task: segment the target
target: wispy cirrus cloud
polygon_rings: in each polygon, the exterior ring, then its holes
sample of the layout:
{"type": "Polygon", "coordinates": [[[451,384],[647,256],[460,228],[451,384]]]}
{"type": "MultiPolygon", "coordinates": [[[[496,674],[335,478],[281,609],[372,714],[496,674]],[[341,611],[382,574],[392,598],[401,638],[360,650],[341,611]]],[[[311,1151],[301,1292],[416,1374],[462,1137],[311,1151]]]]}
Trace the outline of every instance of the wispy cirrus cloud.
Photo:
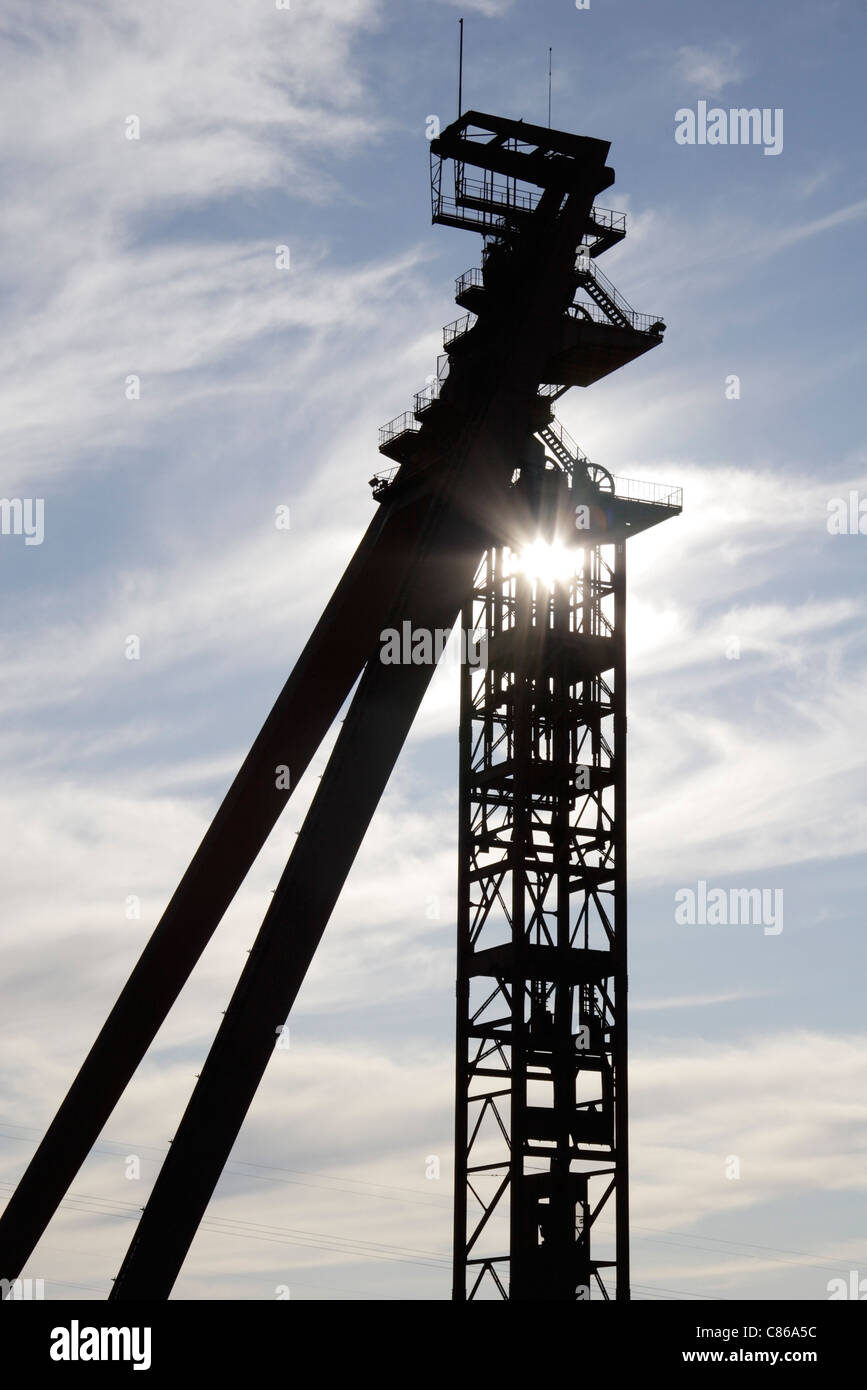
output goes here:
{"type": "Polygon", "coordinates": [[[121,419],[127,374],[150,374],[150,394],[166,400],[165,380],[179,377],[189,393],[191,372],[215,371],[228,354],[280,330],[313,333],[334,323],[337,304],[352,318],[352,273],[326,291],[318,264],[324,248],[296,245],[308,291],[288,293],[275,271],[275,245],[293,240],[284,202],[267,216],[269,238],[263,241],[261,212],[233,236],[220,224],[227,204],[292,192],[292,200],[321,202],[340,194],[332,163],[380,136],[382,128],[369,85],[351,59],[353,45],[380,17],[375,0],[324,3],[307,12],[264,7],[244,13],[224,0],[200,0],[181,9],[159,0],[144,13],[116,4],[72,3],[58,16],[38,16],[25,4],[7,7],[0,146],[5,191],[0,223],[0,285],[8,331],[2,354],[4,441],[10,459],[46,468],[78,446],[117,443],[132,422],[121,419]]]}
{"type": "Polygon", "coordinates": [[[741,81],[744,75],[744,67],[740,60],[741,46],[731,41],[721,40],[712,46],[684,45],[677,50],[675,67],[680,77],[696,90],[712,96],[718,95],[725,87],[741,81]]]}

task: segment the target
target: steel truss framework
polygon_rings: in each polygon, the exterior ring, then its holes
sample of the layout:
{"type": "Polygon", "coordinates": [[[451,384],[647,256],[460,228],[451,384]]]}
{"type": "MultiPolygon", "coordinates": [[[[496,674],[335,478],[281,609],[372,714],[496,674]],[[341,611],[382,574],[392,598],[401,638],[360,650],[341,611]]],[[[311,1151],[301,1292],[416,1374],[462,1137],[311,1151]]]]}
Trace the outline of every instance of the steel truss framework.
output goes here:
{"type": "Polygon", "coordinates": [[[604,1261],[590,1256],[590,1234],[609,1211],[616,1210],[617,1296],[627,1297],[625,1046],[623,558],[626,537],[680,511],[680,494],[654,485],[620,483],[578,451],[553,416],[553,402],[573,385],[587,386],[658,345],[665,325],[653,315],[638,315],[595,266],[595,258],[623,238],[626,219],[594,202],[613,181],[607,142],[469,111],[434,140],[433,221],[483,233],[483,264],[458,279],[456,300],[467,313],[443,332],[447,358],[414,407],[381,430],[380,450],[395,466],[372,480],[377,511],[131,976],[0,1218],[0,1279],[16,1279],[131,1079],[342,705],[352,697],[331,756],[114,1283],[113,1299],[168,1298],[433,674],[433,665],[384,664],[379,646],[384,629],[436,630],[487,625],[489,667],[484,677],[465,672],[462,712],[458,1108],[459,1185],[455,1297],[491,1288],[515,1298],[576,1298],[591,1284],[599,1291],[604,1261]],[[511,569],[511,555],[540,524],[554,533],[565,492],[569,507],[586,512],[582,569],[549,596],[511,569]],[[498,1219],[508,1206],[509,1240],[498,1219]]]}
{"type": "Polygon", "coordinates": [[[462,620],[487,658],[486,669],[463,667],[461,708],[454,1298],[581,1299],[610,1295],[599,1271],[616,1264],[618,1296],[628,1296],[628,1243],[614,1235],[615,1260],[591,1256],[591,1233],[604,1218],[625,1235],[627,1211],[625,952],[625,543],[587,545],[576,553],[571,573],[553,584],[530,576],[509,546],[487,550],[462,620]]]}

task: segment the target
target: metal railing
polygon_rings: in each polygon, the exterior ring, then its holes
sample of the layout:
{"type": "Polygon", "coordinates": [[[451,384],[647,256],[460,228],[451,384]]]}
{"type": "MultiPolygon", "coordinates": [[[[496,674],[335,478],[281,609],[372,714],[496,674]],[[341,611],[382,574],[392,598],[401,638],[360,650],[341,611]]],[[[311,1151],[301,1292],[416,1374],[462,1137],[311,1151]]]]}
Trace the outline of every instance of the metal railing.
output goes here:
{"type": "Polygon", "coordinates": [[[436,217],[441,211],[443,198],[442,189],[442,160],[435,156],[432,150],[429,152],[430,162],[431,202],[432,215],[436,217]]]}
{"type": "Polygon", "coordinates": [[[370,480],[370,484],[375,498],[381,495],[394,480],[400,469],[400,465],[396,465],[390,469],[377,472],[370,480]]]}
{"type": "MultiPolygon", "coordinates": [[[[491,203],[504,208],[516,208],[522,211],[534,211],[542,194],[532,189],[518,188],[512,180],[498,181],[493,177],[480,179],[469,179],[464,176],[456,179],[455,186],[456,199],[459,203],[468,200],[491,203]]],[[[593,205],[590,216],[596,227],[626,233],[626,213],[593,205]]]]}
{"type": "Polygon", "coordinates": [[[433,206],[434,216],[459,219],[462,226],[483,230],[487,233],[497,233],[503,231],[507,224],[504,216],[487,211],[468,212],[454,197],[437,192],[433,206]]]}
{"type": "Polygon", "coordinates": [[[419,432],[421,424],[416,420],[412,412],[407,410],[379,428],[379,444],[380,448],[403,434],[419,432]]]}
{"type": "Polygon", "coordinates": [[[576,303],[568,307],[567,313],[575,319],[588,319],[604,325],[610,326],[610,320],[601,307],[595,304],[576,303]]]}
{"type": "MultiPolygon", "coordinates": [[[[431,153],[431,197],[434,216],[448,216],[460,218],[466,224],[495,231],[505,228],[509,210],[527,214],[533,213],[541,195],[534,190],[518,189],[509,181],[496,183],[492,179],[472,180],[460,175],[456,176],[454,196],[444,193],[442,186],[442,161],[431,153]],[[469,210],[473,203],[487,203],[487,207],[471,209],[477,215],[471,216],[469,210]]],[[[595,206],[591,209],[591,217],[597,228],[626,233],[626,213],[595,206]]],[[[589,236],[594,239],[592,231],[589,236]]]]}
{"type": "Polygon", "coordinates": [[[481,268],[477,267],[473,267],[464,272],[463,274],[456,278],[455,285],[456,286],[455,297],[459,297],[467,288],[483,287],[483,272],[481,268]]]}
{"type": "Polygon", "coordinates": [[[479,180],[462,177],[455,180],[455,200],[460,204],[471,202],[492,204],[505,209],[515,209],[525,212],[532,212],[537,205],[541,196],[539,192],[517,188],[511,181],[497,182],[492,178],[479,180]]]}
{"type": "Polygon", "coordinates": [[[429,383],[425,387],[414,395],[414,407],[416,414],[421,413],[432,405],[440,396],[443,380],[439,378],[429,383]]]}
{"type": "Polygon", "coordinates": [[[676,488],[664,483],[656,483],[640,480],[615,477],[615,494],[618,498],[674,508],[682,508],[682,488],[676,488]]]}
{"type": "Polygon", "coordinates": [[[598,226],[612,230],[626,232],[626,212],[620,212],[594,205],[591,211],[591,218],[598,226]]]}
{"type": "MultiPolygon", "coordinates": [[[[638,332],[647,333],[656,328],[661,332],[664,326],[663,321],[657,316],[639,313],[629,308],[624,307],[625,303],[621,298],[621,303],[618,307],[623,315],[628,318],[631,328],[638,332]]],[[[611,320],[605,312],[598,304],[577,303],[570,306],[567,311],[570,316],[577,319],[588,319],[605,326],[611,326],[611,320]]]]}
{"type": "Polygon", "coordinates": [[[477,320],[477,316],[471,313],[467,313],[444,327],[443,332],[443,344],[446,349],[458,339],[467,333],[474,325],[477,320]]]}

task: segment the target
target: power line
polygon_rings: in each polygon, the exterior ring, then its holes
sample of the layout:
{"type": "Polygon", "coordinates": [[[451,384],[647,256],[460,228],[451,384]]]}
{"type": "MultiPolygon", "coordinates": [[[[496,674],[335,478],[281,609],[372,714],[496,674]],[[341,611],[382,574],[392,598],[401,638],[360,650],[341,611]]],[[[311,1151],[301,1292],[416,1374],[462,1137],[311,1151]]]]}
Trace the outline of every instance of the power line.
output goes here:
{"type": "MultiPolygon", "coordinates": [[[[402,1264],[409,1264],[438,1269],[448,1269],[451,1265],[450,1257],[440,1252],[419,1251],[412,1248],[322,1233],[212,1216],[206,1216],[201,1226],[215,1234],[230,1234],[263,1241],[325,1250],[354,1258],[374,1259],[402,1264]],[[416,1255],[428,1255],[427,1259],[417,1259],[416,1255]]],[[[65,1209],[124,1220],[136,1220],[142,1209],[135,1204],[73,1191],[60,1203],[65,1209]]],[[[2,1182],[0,1187],[11,1189],[13,1184],[2,1182]]]]}
{"type": "MultiPolygon", "coordinates": [[[[451,1208],[451,1198],[432,1194],[429,1198],[420,1195],[414,1189],[339,1175],[333,1177],[304,1170],[296,1170],[277,1165],[264,1165],[238,1160],[228,1165],[226,1171],[238,1176],[253,1177],[261,1181],[280,1182],[346,1194],[441,1208],[451,1208]],[[384,1188],[383,1192],[357,1191],[357,1187],[384,1188]],[[300,1183],[297,1179],[315,1177],[317,1181],[300,1183]],[[287,1178],[273,1177],[274,1173],[287,1174],[287,1178]],[[337,1184],[353,1184],[353,1186],[334,1186],[337,1184]],[[405,1194],[395,1198],[391,1193],[405,1194]],[[259,1172],[245,1172],[254,1168],[259,1172]]],[[[685,1232],[633,1225],[633,1231],[653,1231],[655,1236],[634,1236],[637,1240],[718,1256],[727,1252],[716,1247],[721,1246],[731,1247],[731,1254],[736,1257],[757,1260],[764,1258],[796,1268],[813,1268],[840,1271],[845,1267],[840,1260],[815,1254],[743,1241],[734,1241],[705,1234],[695,1235],[685,1232]],[[694,1243],[683,1245],[680,1241],[664,1240],[659,1236],[677,1236],[694,1243]],[[762,1251],[762,1255],[750,1254],[750,1250],[762,1251]],[[796,1256],[794,1260],[779,1256],[796,1256]],[[714,1244],[698,1244],[709,1241],[714,1244]],[[749,1247],[743,1251],[739,1246],[749,1247]]],[[[399,1262],[425,1264],[439,1269],[450,1262],[449,1257],[438,1252],[414,1251],[408,1247],[388,1247],[402,1253],[399,1262]],[[427,1261],[414,1261],[407,1257],[413,1254],[425,1254],[440,1262],[432,1265],[427,1261]]],[[[116,1146],[119,1151],[152,1152],[164,1158],[166,1151],[156,1146],[122,1141],[106,1140],[94,1148],[107,1155],[116,1156],[109,1144],[116,1146]]],[[[112,1205],[124,1210],[103,1213],[131,1219],[140,1212],[140,1207],[116,1199],[92,1197],[70,1193],[70,1198],[112,1205]]],[[[238,1232],[254,1239],[257,1223],[240,1220],[236,1223],[251,1230],[238,1232]]],[[[334,1237],[323,1232],[301,1233],[331,1241],[343,1241],[344,1237],[334,1237]]],[[[284,1235],[299,1235],[289,1228],[261,1226],[262,1230],[272,1229],[284,1235]]],[[[203,1224],[235,1221],[236,1219],[208,1216],[203,1224]]],[[[311,1246],[350,1253],[347,1245],[311,1246]]],[[[23,1135],[4,1134],[0,1129],[0,1136],[19,1142],[27,1142],[23,1135]]],[[[33,1127],[21,1126],[6,1121],[3,1128],[33,1131],[33,1127]]],[[[378,1243],[344,1238],[354,1244],[374,1246],[378,1243]]],[[[89,1211],[88,1207],[75,1207],[65,1203],[70,1210],[89,1211]]],[[[696,1293],[685,1297],[708,1298],[713,1296],[696,1293]]],[[[0,1183],[0,1187],[12,1187],[7,1183],[0,1183]]],[[[377,1258],[368,1252],[365,1258],[377,1258]]],[[[215,1231],[220,1228],[215,1225],[210,1228],[215,1231]]]]}

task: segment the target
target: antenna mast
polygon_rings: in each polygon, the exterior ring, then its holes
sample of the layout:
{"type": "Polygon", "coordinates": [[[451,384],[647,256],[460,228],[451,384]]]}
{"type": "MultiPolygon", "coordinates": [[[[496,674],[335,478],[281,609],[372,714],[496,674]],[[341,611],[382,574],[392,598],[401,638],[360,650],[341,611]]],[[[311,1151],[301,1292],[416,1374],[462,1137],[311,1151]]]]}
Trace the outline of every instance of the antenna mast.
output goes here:
{"type": "Polygon", "coordinates": [[[552,120],[551,109],[552,79],[552,48],[549,46],[549,59],[548,82],[548,127],[551,128],[551,118],[552,120]]]}

